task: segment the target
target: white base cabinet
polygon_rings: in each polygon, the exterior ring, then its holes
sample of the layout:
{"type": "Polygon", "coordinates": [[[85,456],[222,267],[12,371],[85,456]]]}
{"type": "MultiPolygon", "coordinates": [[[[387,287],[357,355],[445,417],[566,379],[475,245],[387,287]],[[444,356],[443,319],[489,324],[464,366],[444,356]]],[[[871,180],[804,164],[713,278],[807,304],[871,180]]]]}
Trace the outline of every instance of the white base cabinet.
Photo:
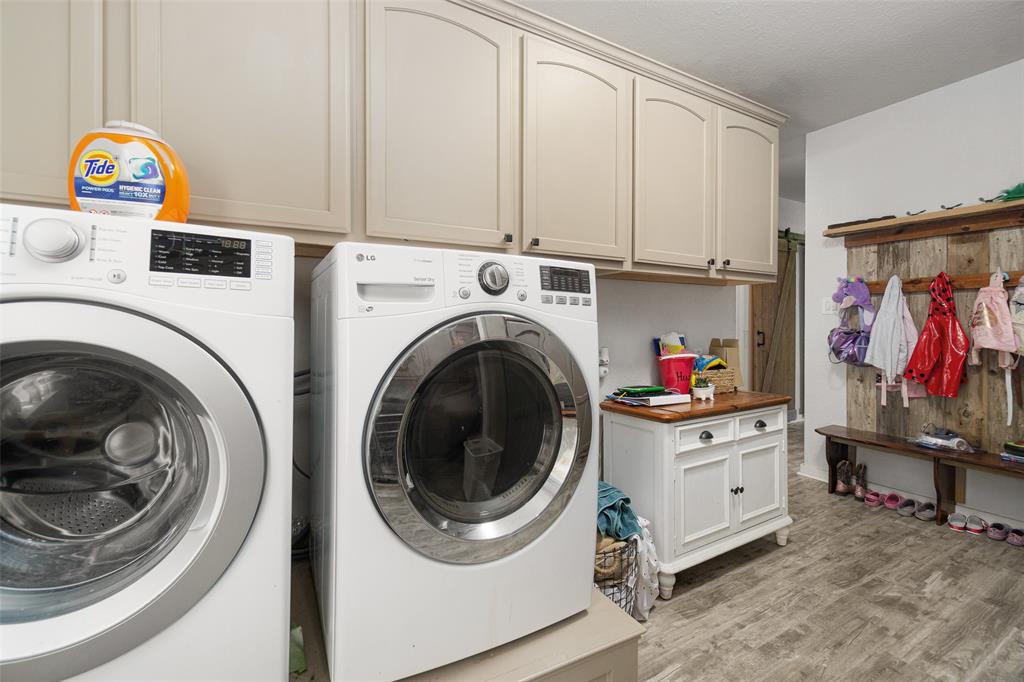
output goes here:
{"type": "Polygon", "coordinates": [[[719,417],[664,423],[611,412],[604,412],[604,479],[630,496],[632,509],[650,521],[661,564],[659,584],[662,598],[671,598],[676,573],[760,537],[774,533],[778,545],[786,545],[792,519],[788,516],[785,418],[784,405],[719,417]]]}

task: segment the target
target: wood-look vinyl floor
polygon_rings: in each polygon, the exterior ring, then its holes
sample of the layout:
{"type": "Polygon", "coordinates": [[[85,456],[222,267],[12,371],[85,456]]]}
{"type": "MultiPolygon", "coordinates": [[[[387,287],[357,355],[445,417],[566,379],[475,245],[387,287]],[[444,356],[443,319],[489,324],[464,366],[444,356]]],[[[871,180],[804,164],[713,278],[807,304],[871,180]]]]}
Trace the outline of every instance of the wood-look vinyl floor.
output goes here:
{"type": "Polygon", "coordinates": [[[661,682],[692,680],[870,680],[882,676],[916,680],[1024,680],[1024,550],[982,537],[968,536],[883,509],[871,511],[853,499],[827,495],[824,484],[795,475],[803,456],[802,426],[790,429],[789,471],[790,511],[795,521],[787,547],[777,547],[773,537],[761,539],[679,574],[671,601],[658,601],[640,643],[640,679],[661,682]]]}

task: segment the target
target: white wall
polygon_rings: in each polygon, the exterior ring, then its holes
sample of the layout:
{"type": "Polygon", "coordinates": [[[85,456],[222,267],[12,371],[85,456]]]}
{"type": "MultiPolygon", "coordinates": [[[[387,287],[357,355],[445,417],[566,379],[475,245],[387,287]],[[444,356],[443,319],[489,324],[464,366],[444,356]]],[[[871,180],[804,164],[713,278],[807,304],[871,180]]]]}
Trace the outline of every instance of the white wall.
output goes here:
{"type": "Polygon", "coordinates": [[[611,364],[609,374],[601,383],[601,390],[606,393],[620,386],[633,384],[660,383],[651,340],[665,332],[678,331],[686,336],[688,348],[707,352],[711,337],[736,337],[736,315],[734,287],[707,286],[597,279],[597,308],[600,346],[609,348],[611,364]]]}
{"type": "Polygon", "coordinates": [[[805,202],[779,197],[779,229],[784,230],[788,228],[797,233],[805,233],[805,202]]]}
{"type": "MultiPolygon", "coordinates": [[[[805,353],[806,389],[805,459],[801,473],[820,478],[825,476],[824,440],[812,430],[821,425],[846,423],[845,369],[829,364],[825,340],[837,317],[821,314],[822,299],[832,295],[837,277],[846,275],[846,253],[841,240],[823,238],[820,233],[828,224],[861,218],[939,208],[940,204],[973,203],[1024,180],[1024,59],[807,135],[806,194],[807,239],[805,317],[807,347],[805,353]]],[[[990,514],[990,518],[1024,519],[1024,489],[1019,481],[982,486],[987,478],[969,471],[966,504],[990,514]]],[[[930,467],[906,458],[875,458],[869,462],[869,480],[880,489],[895,488],[923,497],[933,494],[930,467]]]]}

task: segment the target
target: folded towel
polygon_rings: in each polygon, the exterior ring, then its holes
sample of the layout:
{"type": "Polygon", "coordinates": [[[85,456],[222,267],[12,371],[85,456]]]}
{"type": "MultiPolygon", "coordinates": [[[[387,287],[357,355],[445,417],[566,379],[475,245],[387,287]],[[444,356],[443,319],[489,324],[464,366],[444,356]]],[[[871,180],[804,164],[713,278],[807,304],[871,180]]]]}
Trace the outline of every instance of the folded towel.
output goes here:
{"type": "Polygon", "coordinates": [[[602,534],[621,540],[625,540],[632,536],[641,534],[641,528],[636,515],[629,505],[630,500],[621,490],[601,480],[598,485],[598,505],[597,527],[602,534]]]}

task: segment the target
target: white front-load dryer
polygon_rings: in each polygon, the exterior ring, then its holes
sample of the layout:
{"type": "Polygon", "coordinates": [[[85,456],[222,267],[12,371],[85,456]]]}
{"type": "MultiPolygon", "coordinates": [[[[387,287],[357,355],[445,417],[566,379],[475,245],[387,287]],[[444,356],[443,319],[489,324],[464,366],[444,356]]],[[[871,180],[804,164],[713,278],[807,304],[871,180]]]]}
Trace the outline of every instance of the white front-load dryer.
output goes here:
{"type": "Polygon", "coordinates": [[[218,228],[2,204],[0,208],[0,606],[0,676],[5,682],[71,679],[113,681],[284,680],[287,676],[293,343],[293,244],[290,238],[218,228]]]}
{"type": "Polygon", "coordinates": [[[312,434],[314,457],[313,561],[330,670],[335,680],[397,679],[456,661],[531,633],[588,608],[591,594],[596,510],[596,404],[598,348],[593,266],[520,256],[345,242],[336,246],[314,273],[312,322],[314,417],[312,434]]]}

